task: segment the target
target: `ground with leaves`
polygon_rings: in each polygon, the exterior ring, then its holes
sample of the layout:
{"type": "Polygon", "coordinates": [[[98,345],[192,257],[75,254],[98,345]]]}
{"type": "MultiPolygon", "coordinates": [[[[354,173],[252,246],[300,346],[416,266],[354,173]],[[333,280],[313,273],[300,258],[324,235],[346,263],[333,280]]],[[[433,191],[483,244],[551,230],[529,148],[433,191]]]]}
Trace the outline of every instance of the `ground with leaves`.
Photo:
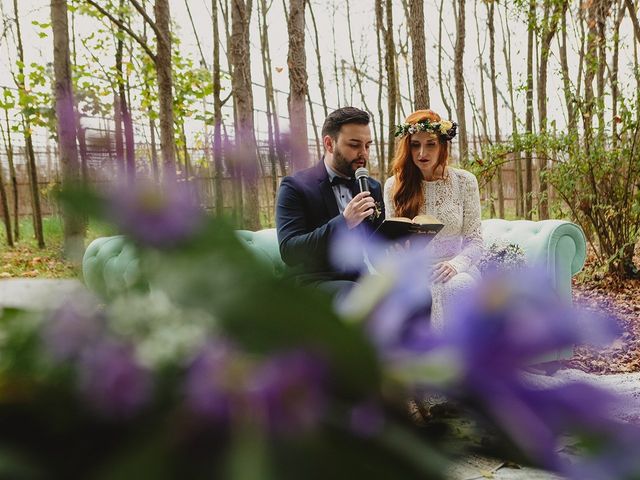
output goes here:
{"type": "Polygon", "coordinates": [[[640,280],[627,280],[623,281],[615,280],[609,277],[598,279],[591,279],[579,281],[574,281],[574,302],[588,309],[604,311],[614,316],[622,331],[621,337],[606,349],[599,349],[586,345],[581,345],[576,347],[573,358],[565,363],[567,367],[575,368],[592,373],[606,374],[636,372],[640,372],[640,280]]]}

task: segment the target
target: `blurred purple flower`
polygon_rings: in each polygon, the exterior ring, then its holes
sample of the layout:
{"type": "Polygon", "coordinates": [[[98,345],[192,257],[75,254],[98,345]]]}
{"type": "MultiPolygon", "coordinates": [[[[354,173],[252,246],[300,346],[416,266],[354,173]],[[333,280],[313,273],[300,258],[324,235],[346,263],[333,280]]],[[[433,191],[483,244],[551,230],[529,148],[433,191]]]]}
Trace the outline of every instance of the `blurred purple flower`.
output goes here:
{"type": "Polygon", "coordinates": [[[95,306],[91,307],[81,302],[67,302],[51,313],[45,321],[42,337],[45,348],[58,360],[66,360],[77,358],[82,352],[86,348],[98,339],[104,323],[104,317],[96,311],[95,306]]]}
{"type": "Polygon", "coordinates": [[[542,390],[536,389],[526,383],[522,370],[564,348],[580,343],[602,344],[614,340],[618,328],[609,318],[580,312],[563,301],[557,296],[544,272],[529,270],[486,277],[477,287],[453,305],[451,315],[445,319],[445,329],[436,343],[456,352],[462,366],[460,378],[445,394],[469,401],[479,407],[534,461],[556,471],[567,471],[566,466],[557,453],[558,439],[562,434],[583,430],[597,433],[611,425],[610,413],[615,397],[592,386],[578,383],[542,390]]]}
{"type": "Polygon", "coordinates": [[[412,239],[410,244],[397,248],[391,243],[372,236],[366,238],[345,230],[337,233],[331,247],[331,258],[333,263],[347,269],[356,269],[362,265],[361,259],[364,251],[375,270],[374,274],[365,278],[352,294],[342,299],[341,303],[337,305],[337,310],[346,316],[358,311],[361,305],[372,302],[370,311],[366,312],[367,318],[365,328],[373,342],[382,354],[392,353],[397,348],[412,348],[414,344],[419,344],[430,335],[430,273],[432,269],[431,256],[425,246],[425,242],[418,237],[412,239]],[[365,298],[370,294],[377,298],[365,298]]]}
{"type": "Polygon", "coordinates": [[[384,414],[382,408],[375,401],[368,401],[355,405],[350,412],[350,428],[356,435],[364,437],[370,437],[379,434],[382,430],[384,426],[384,414]]]}
{"type": "Polygon", "coordinates": [[[135,357],[132,347],[113,341],[103,341],[90,350],[85,350],[78,365],[80,387],[83,392],[97,408],[107,414],[118,417],[127,417],[136,413],[151,399],[152,391],[152,379],[151,372],[139,364],[135,357]]]}
{"type": "Polygon", "coordinates": [[[314,427],[321,419],[325,411],[327,402],[327,394],[326,390],[327,374],[326,364],[316,356],[300,351],[280,354],[269,359],[254,373],[249,385],[249,404],[251,408],[272,432],[285,434],[308,430],[314,427]]]}
{"type": "Polygon", "coordinates": [[[210,341],[205,344],[195,357],[187,372],[185,382],[185,393],[187,406],[197,414],[209,418],[221,421],[229,420],[234,405],[239,408],[239,393],[244,386],[244,380],[233,348],[227,343],[210,341]]]}
{"type": "Polygon", "coordinates": [[[149,182],[140,182],[133,187],[123,185],[115,190],[109,197],[108,206],[108,214],[124,233],[144,244],[160,248],[168,248],[173,247],[194,235],[202,224],[204,219],[204,212],[195,202],[193,193],[187,183],[167,183],[161,186],[155,185],[149,182]]]}

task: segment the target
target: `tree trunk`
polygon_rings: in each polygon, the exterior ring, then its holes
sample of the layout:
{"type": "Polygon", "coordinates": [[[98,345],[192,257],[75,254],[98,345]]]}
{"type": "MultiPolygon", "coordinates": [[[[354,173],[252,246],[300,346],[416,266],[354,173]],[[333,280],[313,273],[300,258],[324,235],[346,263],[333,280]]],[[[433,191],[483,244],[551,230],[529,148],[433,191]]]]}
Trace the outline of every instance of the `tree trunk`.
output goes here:
{"type": "Polygon", "coordinates": [[[392,0],[386,0],[385,7],[386,25],[383,29],[383,34],[385,46],[385,65],[387,70],[388,122],[388,133],[387,150],[389,154],[389,158],[392,159],[395,152],[395,143],[394,126],[396,125],[397,89],[397,81],[395,61],[396,54],[394,45],[393,30],[392,0]]]}
{"type": "MultiPolygon", "coordinates": [[[[69,47],[67,4],[66,0],[51,0],[51,18],[54,47],[54,63],[57,128],[60,162],[62,169],[62,185],[67,187],[80,181],[80,172],[76,142],[74,99],[72,84],[69,47]]],[[[84,247],[83,243],[86,223],[83,218],[65,211],[63,215],[64,235],[64,251],[66,257],[79,264],[82,258],[84,247]]]]}
{"type": "Polygon", "coordinates": [[[564,95],[567,111],[567,117],[568,123],[567,130],[575,133],[576,119],[575,106],[571,90],[571,82],[569,76],[569,71],[567,51],[567,27],[566,14],[568,6],[568,2],[563,2],[563,9],[561,19],[561,43],[559,48],[564,95]]]}
{"type": "Polygon", "coordinates": [[[15,241],[19,241],[20,235],[19,208],[19,198],[17,176],[13,158],[13,147],[11,133],[11,127],[9,122],[8,109],[5,109],[6,138],[3,136],[7,158],[12,193],[13,201],[13,212],[14,220],[13,237],[15,241]]]}
{"type": "Polygon", "coordinates": [[[451,107],[446,98],[444,90],[444,83],[442,73],[442,52],[443,48],[442,39],[443,14],[444,4],[444,0],[441,0],[439,10],[438,42],[438,83],[441,99],[447,111],[448,118],[450,119],[453,117],[453,113],[451,107]]]}
{"type": "Polygon", "coordinates": [[[617,121],[618,115],[618,104],[620,91],[618,78],[619,64],[619,44],[620,26],[624,17],[625,9],[624,3],[621,0],[618,5],[618,14],[614,26],[613,43],[614,41],[612,62],[610,80],[611,78],[612,114],[613,119],[612,126],[612,135],[611,140],[614,147],[618,145],[618,135],[617,131],[618,127],[617,121]]]}
{"type": "Polygon", "coordinates": [[[414,93],[414,106],[416,110],[429,108],[430,100],[426,61],[424,12],[423,7],[423,0],[410,0],[409,8],[410,12],[410,18],[408,18],[409,34],[412,44],[412,74],[414,93]]]}
{"type": "MultiPolygon", "coordinates": [[[[383,7],[382,0],[375,0],[376,38],[376,45],[378,72],[377,108],[378,114],[377,118],[379,130],[379,140],[380,146],[376,145],[380,175],[380,179],[383,184],[386,179],[386,174],[392,160],[391,151],[387,156],[385,148],[384,125],[384,116],[382,99],[383,87],[383,81],[382,44],[381,33],[384,29],[383,22],[383,7]]],[[[373,125],[373,129],[376,130],[375,119],[373,125]]]]}
{"type": "Polygon", "coordinates": [[[261,229],[258,187],[258,165],[256,140],[254,134],[253,109],[253,97],[251,83],[250,48],[250,40],[249,31],[251,11],[251,0],[245,4],[245,0],[231,0],[231,19],[232,33],[230,57],[233,65],[232,85],[238,126],[236,132],[236,155],[239,162],[244,194],[242,227],[251,230],[257,230],[261,229]]]}
{"type": "Polygon", "coordinates": [[[5,181],[3,171],[3,167],[0,162],[0,208],[2,213],[3,219],[5,226],[5,230],[8,247],[14,247],[12,230],[11,217],[9,211],[8,199],[5,187],[5,181]]]}
{"type": "Polygon", "coordinates": [[[223,181],[222,142],[222,117],[221,84],[220,79],[221,75],[220,62],[220,39],[218,21],[218,9],[217,0],[211,0],[212,8],[213,44],[213,77],[214,117],[213,152],[214,169],[215,211],[216,216],[220,217],[224,214],[223,181]]]}
{"type": "MultiPolygon", "coordinates": [[[[488,16],[487,20],[490,44],[490,52],[489,59],[490,63],[492,95],[494,119],[494,132],[496,145],[501,142],[498,102],[497,85],[496,83],[497,79],[495,64],[495,4],[493,1],[487,4],[488,12],[488,16]]],[[[496,166],[498,197],[498,214],[499,218],[505,218],[504,188],[502,174],[502,164],[496,166]]]]}
{"type": "MultiPolygon", "coordinates": [[[[533,135],[533,62],[534,40],[535,18],[535,12],[536,4],[535,0],[529,0],[528,25],[527,54],[527,75],[526,98],[526,110],[525,129],[527,134],[533,135]]],[[[525,219],[532,220],[532,206],[533,186],[532,182],[533,176],[533,162],[531,148],[526,150],[525,161],[526,178],[525,193],[525,219]]]]}
{"type": "Polygon", "coordinates": [[[467,166],[468,158],[468,144],[465,107],[464,82],[464,67],[463,67],[465,43],[465,0],[458,0],[458,13],[454,54],[454,70],[457,120],[459,127],[459,139],[460,162],[463,167],[467,166]]]}
{"type": "Polygon", "coordinates": [[[300,170],[309,167],[309,161],[306,106],[307,82],[305,43],[305,0],[291,0],[287,25],[289,37],[289,48],[287,62],[289,69],[290,93],[288,99],[290,125],[291,163],[294,171],[300,170]]]}
{"type": "MultiPolygon", "coordinates": [[[[545,136],[547,129],[547,78],[548,62],[551,49],[551,43],[556,32],[562,6],[557,3],[552,7],[551,0],[545,0],[539,65],[538,86],[538,105],[540,134],[545,136]]],[[[548,181],[546,178],[546,173],[548,166],[547,152],[543,149],[538,149],[539,165],[539,182],[540,186],[539,209],[539,219],[549,219],[548,181]]]]}
{"type": "MultiPolygon", "coordinates": [[[[34,231],[37,242],[38,248],[44,248],[45,244],[42,223],[42,218],[36,161],[31,132],[31,126],[29,117],[23,113],[23,128],[27,158],[27,171],[29,177],[34,231]]],[[[24,68],[25,62],[21,33],[17,0],[14,0],[13,4],[14,8],[16,31],[19,64],[18,69],[17,85],[21,96],[26,92],[26,88],[24,68]]]]}
{"type": "Polygon", "coordinates": [[[169,0],[155,0],[154,9],[155,16],[157,49],[155,60],[158,86],[159,117],[161,152],[163,163],[163,171],[165,180],[169,182],[175,180],[176,174],[174,124],[172,74],[170,17],[169,0]]]}
{"type": "MultiPolygon", "coordinates": [[[[353,42],[351,25],[350,4],[349,0],[346,0],[347,26],[351,57],[353,69],[360,97],[361,106],[368,112],[372,112],[371,111],[366,101],[366,97],[364,92],[360,69],[358,67],[353,46],[354,42],[353,42]]],[[[378,155],[378,166],[381,178],[385,176],[383,174],[384,166],[384,162],[380,163],[381,157],[378,155]]],[[[379,144],[378,134],[375,126],[375,122],[373,122],[373,128],[374,144],[379,144]]]]}
{"type": "MultiPolygon", "coordinates": [[[[275,146],[275,157],[273,161],[277,159],[281,176],[287,175],[286,155],[281,140],[279,121],[277,108],[273,84],[272,63],[270,53],[270,48],[266,18],[267,13],[269,9],[266,4],[266,0],[260,0],[262,12],[262,25],[260,34],[263,56],[263,66],[265,78],[265,92],[266,96],[268,125],[273,130],[269,137],[273,139],[273,145],[269,146],[271,152],[275,146]]],[[[274,195],[277,188],[277,179],[274,175],[274,195]]]]}

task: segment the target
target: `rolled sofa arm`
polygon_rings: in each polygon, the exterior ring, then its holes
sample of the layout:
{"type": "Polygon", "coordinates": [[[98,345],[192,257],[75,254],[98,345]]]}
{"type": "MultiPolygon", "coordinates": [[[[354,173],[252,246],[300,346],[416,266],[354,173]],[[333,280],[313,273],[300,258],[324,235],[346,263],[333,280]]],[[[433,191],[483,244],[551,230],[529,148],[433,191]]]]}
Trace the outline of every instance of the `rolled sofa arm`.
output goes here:
{"type": "Polygon", "coordinates": [[[138,254],[135,247],[123,236],[114,236],[97,238],[90,243],[85,252],[82,263],[82,270],[85,284],[94,292],[104,297],[111,297],[117,293],[130,289],[144,287],[140,281],[140,268],[138,254]]]}
{"type": "Polygon", "coordinates": [[[558,294],[567,301],[571,303],[571,278],[583,268],[586,257],[586,240],[582,229],[577,225],[568,221],[556,220],[529,221],[525,220],[513,221],[498,219],[490,219],[482,221],[482,230],[484,242],[487,247],[497,240],[505,241],[519,245],[524,250],[528,264],[542,266],[548,273],[558,294]]]}

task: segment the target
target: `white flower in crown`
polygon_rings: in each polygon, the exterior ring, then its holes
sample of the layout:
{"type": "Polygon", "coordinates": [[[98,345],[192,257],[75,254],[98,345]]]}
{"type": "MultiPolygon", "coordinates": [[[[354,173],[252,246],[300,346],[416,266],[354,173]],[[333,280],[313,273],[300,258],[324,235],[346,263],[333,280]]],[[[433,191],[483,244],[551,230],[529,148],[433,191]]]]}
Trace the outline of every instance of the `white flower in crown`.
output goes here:
{"type": "Polygon", "coordinates": [[[415,134],[418,130],[416,126],[414,125],[413,125],[408,128],[408,133],[411,134],[415,134]]]}
{"type": "Polygon", "coordinates": [[[441,134],[445,134],[446,135],[453,126],[453,122],[446,120],[441,120],[439,129],[441,134]]]}

